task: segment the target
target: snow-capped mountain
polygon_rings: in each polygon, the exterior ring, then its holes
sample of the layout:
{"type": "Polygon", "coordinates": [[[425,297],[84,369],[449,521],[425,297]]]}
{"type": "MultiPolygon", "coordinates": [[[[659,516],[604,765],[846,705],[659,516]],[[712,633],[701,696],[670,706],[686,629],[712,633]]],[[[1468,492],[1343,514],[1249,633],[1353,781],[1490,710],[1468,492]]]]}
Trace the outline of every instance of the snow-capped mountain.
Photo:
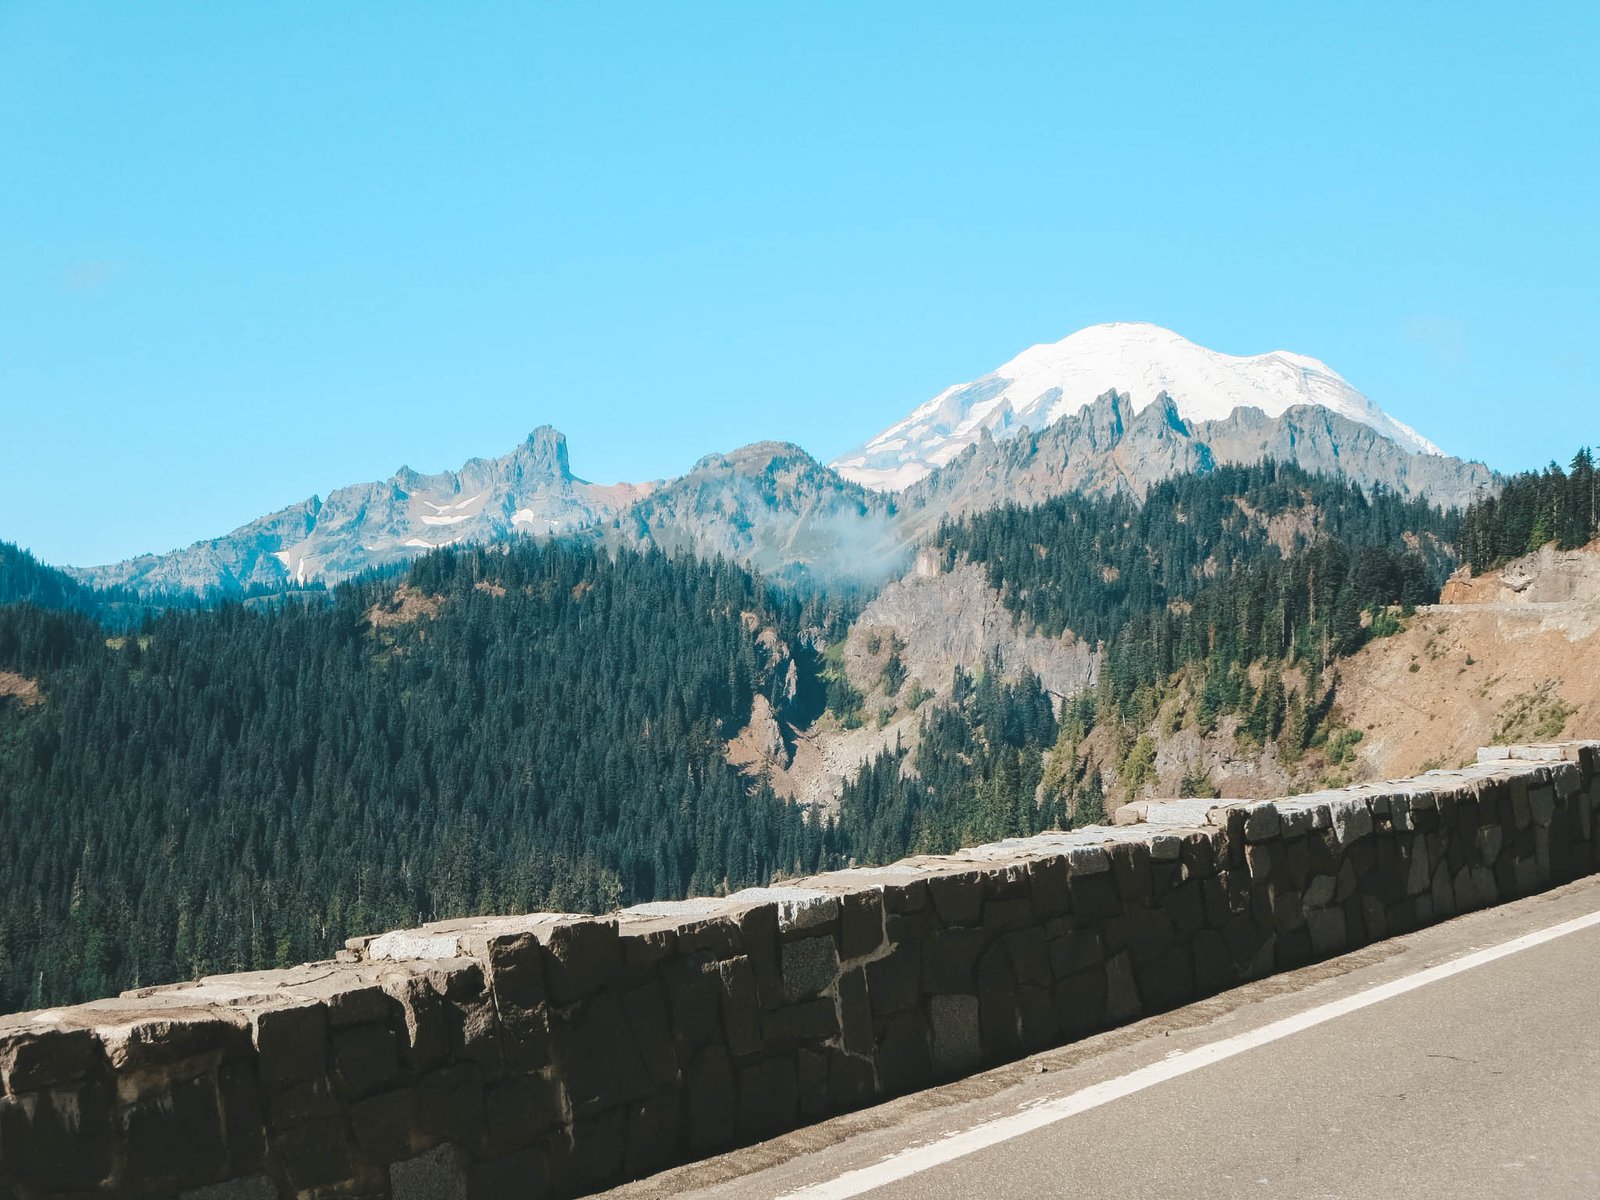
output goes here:
{"type": "Polygon", "coordinates": [[[769,441],[704,458],[679,479],[645,484],[594,485],[571,475],[564,436],[545,425],[509,454],[428,476],[404,467],[387,480],[357,484],[288,506],[228,533],[178,550],[70,572],[83,582],[147,592],[238,592],[339,581],[370,567],[399,562],[450,544],[579,533],[614,546],[648,546],[737,559],[779,579],[875,582],[899,573],[939,520],[1010,502],[1035,503],[1066,491],[1143,496],[1151,483],[1176,473],[1273,458],[1450,506],[1463,505],[1494,479],[1484,466],[1456,460],[1376,407],[1324,363],[1285,351],[1245,358],[1217,354],[1151,324],[1094,325],[1054,345],[1035,346],[978,381],[948,389],[860,449],[825,467],[795,445],[769,441]]]}
{"type": "Polygon", "coordinates": [[[1173,475],[1209,471],[1224,464],[1251,465],[1267,459],[1294,464],[1310,472],[1343,477],[1365,489],[1381,487],[1409,499],[1424,498],[1440,507],[1461,508],[1497,484],[1486,466],[1439,454],[1413,452],[1375,429],[1317,405],[1297,405],[1274,417],[1252,407],[1237,408],[1224,418],[1192,422],[1178,415],[1176,402],[1166,395],[1136,413],[1128,397],[1109,391],[1089,405],[1042,428],[997,441],[986,431],[948,463],[900,491],[879,494],[894,503],[900,534],[911,542],[931,535],[942,519],[975,513],[1007,503],[1031,506],[1065,493],[1143,498],[1151,486],[1173,475]]]}
{"type": "Polygon", "coordinates": [[[1037,432],[1113,390],[1129,399],[1136,414],[1166,394],[1176,403],[1177,412],[1188,422],[1224,420],[1239,408],[1257,408],[1270,418],[1280,416],[1296,405],[1314,405],[1371,428],[1411,453],[1441,455],[1439,447],[1384,412],[1324,362],[1282,350],[1254,356],[1231,356],[1204,348],[1167,329],[1147,323],[1109,323],[1088,327],[1058,342],[1033,346],[983,378],[948,388],[857,449],[840,456],[831,465],[845,477],[871,488],[902,489],[948,463],[987,432],[1001,441],[1027,428],[1037,432]]]}

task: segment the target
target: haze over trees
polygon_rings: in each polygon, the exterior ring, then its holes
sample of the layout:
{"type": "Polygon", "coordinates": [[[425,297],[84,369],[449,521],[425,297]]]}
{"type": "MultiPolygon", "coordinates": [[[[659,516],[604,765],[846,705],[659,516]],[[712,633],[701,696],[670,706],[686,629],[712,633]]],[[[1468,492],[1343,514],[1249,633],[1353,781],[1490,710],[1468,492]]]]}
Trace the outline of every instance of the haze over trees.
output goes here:
{"type": "Polygon", "coordinates": [[[109,625],[121,626],[136,622],[162,608],[177,605],[196,607],[200,601],[194,597],[149,597],[125,588],[95,588],[80,582],[60,569],[42,563],[29,552],[9,542],[0,541],[0,606],[26,602],[47,609],[69,610],[92,616],[109,625]]]}

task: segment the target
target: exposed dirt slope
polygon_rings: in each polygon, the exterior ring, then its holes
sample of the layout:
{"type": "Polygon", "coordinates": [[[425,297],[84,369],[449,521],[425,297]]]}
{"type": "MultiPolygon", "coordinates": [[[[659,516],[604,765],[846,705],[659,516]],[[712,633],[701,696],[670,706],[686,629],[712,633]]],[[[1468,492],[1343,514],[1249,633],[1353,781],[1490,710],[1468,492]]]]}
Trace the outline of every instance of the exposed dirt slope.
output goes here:
{"type": "Polygon", "coordinates": [[[13,672],[0,671],[0,701],[12,698],[23,704],[31,704],[40,702],[40,694],[37,681],[13,672]]]}
{"type": "Polygon", "coordinates": [[[403,582],[396,590],[392,601],[387,604],[375,604],[365,614],[368,624],[375,629],[408,624],[425,617],[430,618],[437,616],[444,602],[444,597],[427,594],[403,582]]]}
{"type": "Polygon", "coordinates": [[[1351,725],[1364,733],[1358,748],[1359,774],[1369,778],[1396,777],[1434,766],[1452,766],[1471,758],[1478,746],[1495,742],[1600,736],[1600,547],[1560,553],[1549,548],[1472,579],[1458,572],[1443,593],[1451,602],[1420,609],[1403,633],[1371,643],[1340,668],[1339,704],[1351,725]]]}

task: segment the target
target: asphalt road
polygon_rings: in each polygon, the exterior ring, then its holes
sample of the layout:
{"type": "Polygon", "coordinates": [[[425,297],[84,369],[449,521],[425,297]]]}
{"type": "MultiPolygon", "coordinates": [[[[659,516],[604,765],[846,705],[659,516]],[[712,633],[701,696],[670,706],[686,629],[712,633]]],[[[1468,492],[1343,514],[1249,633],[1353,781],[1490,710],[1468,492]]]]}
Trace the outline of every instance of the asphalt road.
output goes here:
{"type": "Polygon", "coordinates": [[[666,1197],[700,1200],[844,1200],[857,1195],[883,1200],[991,1197],[1470,1196],[1600,1197],[1600,923],[1581,924],[1600,910],[1600,878],[1464,917],[942,1088],[907,1097],[606,1193],[613,1200],[666,1197]],[[1569,924],[1579,927],[1542,941],[1543,932],[1569,924]]]}

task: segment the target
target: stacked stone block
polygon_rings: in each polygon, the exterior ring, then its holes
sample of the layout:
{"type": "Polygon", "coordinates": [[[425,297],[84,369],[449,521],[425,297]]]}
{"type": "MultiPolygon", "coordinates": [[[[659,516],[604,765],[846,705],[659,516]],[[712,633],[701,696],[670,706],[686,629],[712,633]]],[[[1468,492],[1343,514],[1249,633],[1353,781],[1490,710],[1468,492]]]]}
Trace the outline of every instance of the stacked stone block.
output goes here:
{"type": "Polygon", "coordinates": [[[1592,872],[1599,852],[1600,742],[1486,750],[1477,767],[1275,801],[1150,803],[1130,811],[1138,823],[1030,838],[709,899],[643,905],[602,919],[556,914],[463,920],[354,940],[335,962],[150,989],[87,1005],[0,1019],[0,1199],[101,1195],[202,1198],[571,1196],[1052,1046],[1258,978],[1592,872]]]}

